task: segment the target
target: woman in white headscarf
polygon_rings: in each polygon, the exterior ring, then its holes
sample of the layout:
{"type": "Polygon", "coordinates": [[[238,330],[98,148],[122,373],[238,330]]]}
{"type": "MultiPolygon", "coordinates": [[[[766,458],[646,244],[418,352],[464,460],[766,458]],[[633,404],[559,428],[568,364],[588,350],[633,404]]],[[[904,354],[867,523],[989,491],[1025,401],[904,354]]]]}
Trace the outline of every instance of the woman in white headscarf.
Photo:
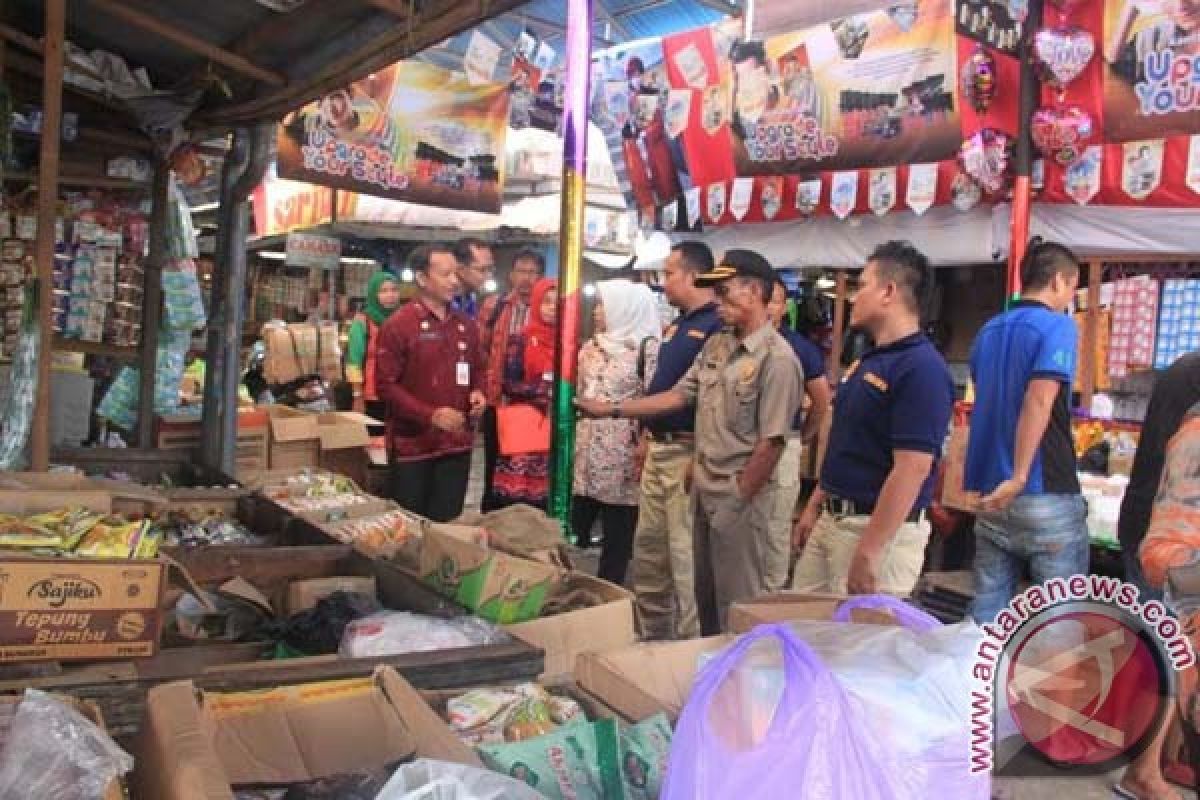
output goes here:
{"type": "MultiPolygon", "coordinates": [[[[598,575],[618,585],[623,584],[632,549],[637,520],[638,488],[634,455],[640,430],[636,421],[611,419],[582,419],[577,424],[572,528],[580,546],[591,544],[590,532],[597,519],[601,519],[604,535],[598,575]]],[[[579,356],[577,386],[579,397],[617,403],[642,396],[656,368],[662,329],[656,301],[648,286],[622,279],[599,281],[595,314],[596,333],[583,347],[579,356]]]]}

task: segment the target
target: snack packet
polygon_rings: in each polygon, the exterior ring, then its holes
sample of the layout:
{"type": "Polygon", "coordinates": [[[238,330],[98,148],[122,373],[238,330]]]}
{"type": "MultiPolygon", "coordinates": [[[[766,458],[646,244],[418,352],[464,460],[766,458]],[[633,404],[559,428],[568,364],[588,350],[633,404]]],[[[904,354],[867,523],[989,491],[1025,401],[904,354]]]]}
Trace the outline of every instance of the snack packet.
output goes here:
{"type": "Polygon", "coordinates": [[[613,718],[590,723],[577,722],[535,739],[504,744],[479,746],[478,751],[486,766],[496,771],[522,781],[552,800],[618,800],[625,795],[619,765],[619,743],[618,724],[613,718]]]}
{"type": "Polygon", "coordinates": [[[620,772],[624,790],[624,800],[655,800],[659,798],[670,752],[673,732],[668,719],[664,713],[660,713],[632,726],[622,726],[620,733],[620,772]]]}

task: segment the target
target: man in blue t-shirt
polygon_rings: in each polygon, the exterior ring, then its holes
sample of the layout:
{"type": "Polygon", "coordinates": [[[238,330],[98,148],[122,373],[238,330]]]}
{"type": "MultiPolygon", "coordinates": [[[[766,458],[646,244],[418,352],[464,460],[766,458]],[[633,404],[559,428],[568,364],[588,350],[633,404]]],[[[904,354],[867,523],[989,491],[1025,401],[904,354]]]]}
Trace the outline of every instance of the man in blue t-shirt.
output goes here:
{"type": "Polygon", "coordinates": [[[770,591],[779,591],[785,588],[792,556],[792,528],[801,486],[800,476],[802,468],[804,447],[814,442],[823,420],[828,411],[832,394],[826,373],[823,353],[815,343],[786,325],[784,320],[787,310],[787,287],[777,276],[768,310],[774,324],[793,350],[802,367],[807,408],[797,412],[792,431],[776,469],[775,480],[779,487],[776,506],[769,524],[768,550],[766,583],[770,591]]]}
{"type": "Polygon", "coordinates": [[[930,528],[925,512],[931,501],[934,465],[942,451],[954,399],[954,385],[945,361],[921,330],[921,317],[934,279],[928,259],[907,242],[892,241],[876,247],[860,277],[850,322],[869,334],[876,344],[848,369],[835,395],[833,417],[819,484],[795,525],[792,546],[803,549],[791,586],[797,591],[910,594],[919,578],[930,528]]]}
{"type": "MultiPolygon", "coordinates": [[[[689,408],[646,421],[643,444],[638,448],[642,466],[638,520],[631,563],[631,578],[644,639],[692,638],[701,635],[694,582],[693,513],[688,479],[695,453],[695,408],[689,408]]],[[[665,331],[654,374],[645,393],[652,395],[670,390],[687,372],[710,336],[722,328],[712,289],[695,286],[697,277],[712,270],[716,262],[707,244],[691,241],[676,244],[665,263],[663,289],[667,299],[681,314],[665,331]]]]}
{"type": "Polygon", "coordinates": [[[971,613],[980,624],[991,622],[1012,599],[1027,565],[1033,583],[1087,572],[1089,552],[1085,502],[1078,482],[1069,403],[1075,368],[1077,331],[1073,320],[1066,314],[1079,283],[1079,262],[1065,245],[1032,240],[1021,266],[1022,298],[1012,309],[990,320],[978,334],[971,353],[970,369],[976,395],[965,466],[965,489],[981,493],[976,525],[975,600],[971,613]]]}

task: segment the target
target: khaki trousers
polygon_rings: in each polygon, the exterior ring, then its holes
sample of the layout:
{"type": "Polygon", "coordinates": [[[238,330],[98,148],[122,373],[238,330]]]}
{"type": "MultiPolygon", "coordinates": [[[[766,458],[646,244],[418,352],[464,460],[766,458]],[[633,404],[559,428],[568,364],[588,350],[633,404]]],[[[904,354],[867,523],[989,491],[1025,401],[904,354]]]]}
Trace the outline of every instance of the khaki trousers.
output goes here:
{"type": "Polygon", "coordinates": [[[792,556],[792,527],[801,486],[799,475],[804,443],[798,438],[788,441],[778,463],[772,483],[777,487],[776,502],[769,519],[769,531],[766,543],[767,574],[766,579],[768,593],[785,590],[792,556]]]}
{"type": "MultiPolygon", "coordinates": [[[[820,515],[796,567],[791,586],[794,591],[846,594],[848,574],[862,533],[869,521],[869,516],[835,516],[826,511],[820,515]]],[[[928,521],[923,518],[918,523],[903,523],[885,549],[879,578],[879,591],[898,596],[907,596],[912,593],[920,576],[930,529],[928,521]]]]}
{"type": "Polygon", "coordinates": [[[684,478],[694,454],[691,443],[653,443],[649,445],[642,475],[638,522],[634,540],[631,575],[642,636],[649,639],[694,638],[700,633],[696,607],[692,536],[693,522],[690,494],[684,489],[684,478]]]}
{"type": "Polygon", "coordinates": [[[738,498],[733,484],[726,490],[718,492],[699,490],[695,492],[694,548],[696,563],[696,594],[702,634],[711,635],[724,631],[729,605],[758,597],[767,591],[769,525],[777,503],[778,488],[772,480],[749,502],[738,498]]]}

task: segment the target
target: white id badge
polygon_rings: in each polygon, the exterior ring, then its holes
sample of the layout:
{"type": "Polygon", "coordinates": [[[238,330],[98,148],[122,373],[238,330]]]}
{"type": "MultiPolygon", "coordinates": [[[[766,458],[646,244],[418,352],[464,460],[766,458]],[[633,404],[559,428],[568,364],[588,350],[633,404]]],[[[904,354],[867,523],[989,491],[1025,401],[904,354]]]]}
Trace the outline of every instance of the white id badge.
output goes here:
{"type": "Polygon", "coordinates": [[[461,387],[466,387],[470,385],[470,367],[468,363],[464,362],[457,362],[456,379],[457,385],[461,387]]]}

